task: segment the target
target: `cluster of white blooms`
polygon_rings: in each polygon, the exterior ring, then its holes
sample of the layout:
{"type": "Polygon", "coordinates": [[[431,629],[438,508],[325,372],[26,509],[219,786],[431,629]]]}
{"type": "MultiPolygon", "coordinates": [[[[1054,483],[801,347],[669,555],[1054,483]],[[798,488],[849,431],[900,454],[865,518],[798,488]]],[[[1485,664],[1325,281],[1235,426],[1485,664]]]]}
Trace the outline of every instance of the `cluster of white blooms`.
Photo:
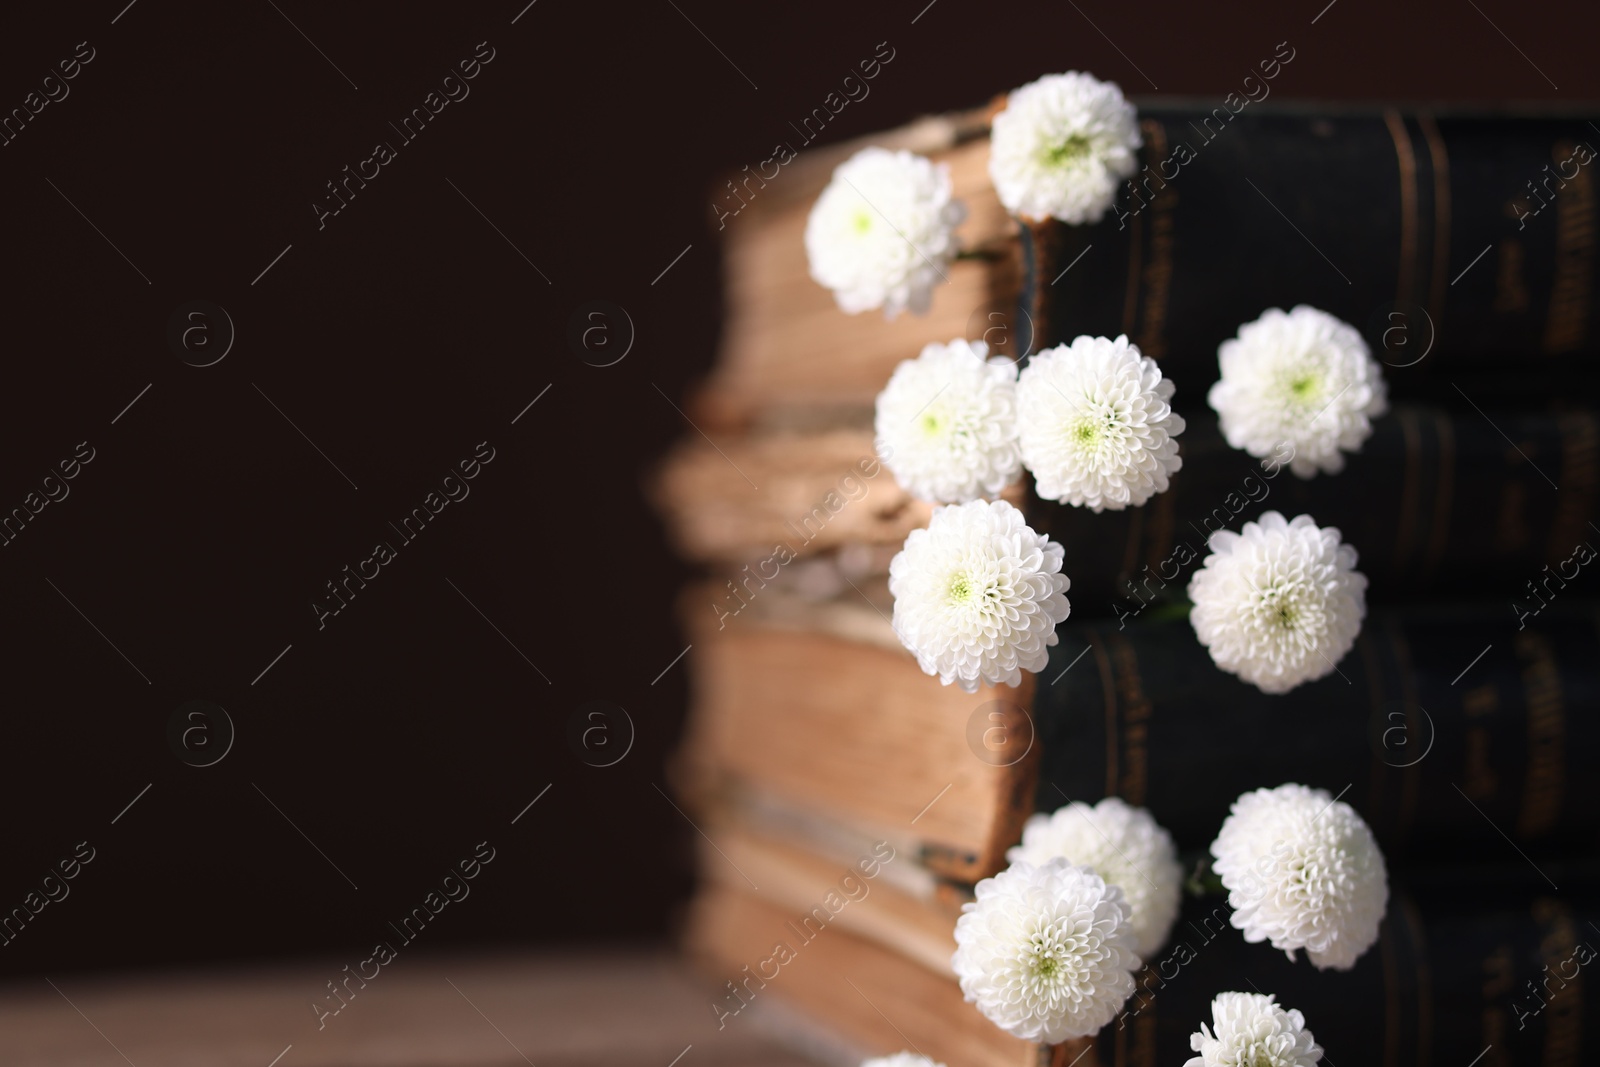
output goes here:
{"type": "MultiPolygon", "coordinates": [[[[900,364],[876,402],[875,429],[880,453],[901,484],[914,495],[937,503],[983,505],[1015,479],[1024,464],[1035,473],[1039,495],[1099,511],[1140,505],[1169,485],[1169,476],[1181,466],[1176,438],[1185,424],[1169,407],[1174,385],[1128,339],[1084,338],[1037,354],[1019,377],[1009,361],[990,357],[982,341],[927,345],[918,357],[900,364]]],[[[1053,626],[1067,615],[1061,546],[1030,531],[1014,508],[1004,504],[970,507],[959,517],[937,510],[930,525],[938,535],[913,532],[891,569],[896,631],[927,672],[972,688],[980,680],[1018,685],[1021,669],[1042,670],[1055,639],[1053,626]],[[1059,576],[1059,585],[1035,580],[1044,573],[1059,576]]]]}
{"type": "Polygon", "coordinates": [[[944,271],[958,250],[953,231],[965,216],[964,206],[953,198],[948,168],[908,152],[871,147],[863,149],[838,167],[809,215],[804,237],[812,278],[833,292],[840,308],[850,314],[881,307],[890,319],[906,308],[918,314],[927,312],[934,285],[947,279],[944,271]]]}
{"type": "MultiPolygon", "coordinates": [[[[1173,411],[1174,383],[1126,337],[1081,336],[1033,355],[1021,369],[977,340],[930,344],[897,366],[875,404],[874,432],[879,455],[909,494],[936,505],[926,527],[912,531],[888,568],[894,631],[925,672],[969,692],[1043,670],[1069,608],[1063,546],[1029,526],[1020,510],[998,497],[1028,470],[1039,497],[1096,512],[1141,506],[1172,484],[1186,421],[1173,411]]],[[[965,998],[999,1027],[1018,1038],[1052,1044],[1093,1034],[1112,1020],[1135,988],[1134,972],[1172,935],[1185,878],[1173,838],[1148,811],[1109,797],[1031,816],[1003,872],[979,882],[955,925],[954,970],[965,998]]],[[[1388,903],[1387,866],[1370,829],[1352,807],[1320,790],[1293,783],[1240,795],[1209,848],[1237,929],[1294,957],[1302,948],[1316,968],[1347,970],[1375,943],[1388,903]]],[[[1269,511],[1237,532],[1218,530],[1188,587],[1191,624],[1218,667],[1267,693],[1281,694],[1334,672],[1353,645],[1365,616],[1366,580],[1338,529],[1269,511]]],[[[1206,394],[1227,443],[1271,465],[1288,449],[1297,476],[1339,472],[1388,407],[1382,372],[1357,329],[1318,309],[1268,310],[1218,347],[1220,378],[1206,394]]],[[[924,312],[958,249],[953,230],[965,216],[946,166],[907,152],[867,147],[839,166],[810,213],[804,236],[812,275],[846,311],[924,312]]],[[[1025,222],[1095,223],[1104,217],[1142,148],[1136,112],[1115,85],[1071,71],[1014,90],[992,121],[989,173],[1002,205],[1025,222]]],[[[1262,993],[1223,992],[1191,1040],[1189,1067],[1314,1067],[1324,1055],[1301,1015],[1262,993]]],[[[944,1067],[918,1052],[868,1059],[861,1067],[944,1067]]]]}
{"type": "MultiPolygon", "coordinates": [[[[1092,807],[1078,802],[1029,820],[1021,845],[1009,850],[1007,870],[978,884],[956,923],[953,965],[965,997],[995,1024],[1018,1038],[1053,1043],[1094,1033],[1111,1020],[1134,989],[1132,971],[1166,939],[1177,912],[1182,878],[1171,836],[1145,811],[1108,797],[1092,807]]],[[[1290,955],[1302,947],[1317,968],[1349,969],[1376,940],[1388,899],[1386,865],[1369,829],[1350,806],[1317,789],[1288,784],[1247,793],[1236,801],[1211,850],[1232,908],[1231,922],[1251,943],[1266,940],[1290,955]]],[[[1279,1007],[1270,995],[1223,993],[1214,1001],[1212,1024],[1191,1037],[1195,1056],[1184,1067],[1312,1067],[1322,1055],[1300,1013],[1279,1007]]]]}
{"type": "Polygon", "coordinates": [[[1075,801],[1050,814],[1036,813],[1026,822],[1021,844],[1008,850],[1007,859],[1013,863],[1023,861],[1039,866],[1059,857],[1091,868],[1107,882],[1121,890],[1129,910],[1135,950],[1142,957],[1152,956],[1166,941],[1180,909],[1183,875],[1172,836],[1144,809],[1131,806],[1119,797],[1106,797],[1093,806],[1075,801]]]}

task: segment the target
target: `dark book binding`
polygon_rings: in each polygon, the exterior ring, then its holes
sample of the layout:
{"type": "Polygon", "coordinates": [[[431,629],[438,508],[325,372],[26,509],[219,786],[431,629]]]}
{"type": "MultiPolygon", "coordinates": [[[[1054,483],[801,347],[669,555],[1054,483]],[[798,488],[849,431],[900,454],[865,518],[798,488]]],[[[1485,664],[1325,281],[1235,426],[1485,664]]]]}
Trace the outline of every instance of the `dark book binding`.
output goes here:
{"type": "Polygon", "coordinates": [[[1519,629],[1508,610],[1497,607],[1382,610],[1369,613],[1356,644],[1329,675],[1281,695],[1268,695],[1218,668],[1186,619],[1063,627],[1033,697],[1032,718],[1041,752],[1034,805],[1040,811],[1114,795],[1150,809],[1185,853],[1204,854],[1239,794],[1292,781],[1324,789],[1348,803],[1369,823],[1391,863],[1456,862],[1462,854],[1494,858],[1510,866],[1541,859],[1600,854],[1600,778],[1577,757],[1600,750],[1600,727],[1591,711],[1600,701],[1600,614],[1590,605],[1553,605],[1519,629]]]}
{"type": "Polygon", "coordinates": [[[1141,507],[1101,513],[1032,498],[1027,505],[1031,525],[1064,545],[1074,619],[1113,617],[1130,623],[1154,606],[1183,598],[1189,580],[1206,557],[1208,536],[1221,528],[1236,531],[1268,510],[1312,516],[1319,525],[1336,527],[1359,554],[1358,568],[1369,578],[1369,602],[1391,602],[1446,590],[1505,591],[1507,620],[1515,621],[1514,603],[1532,610],[1578,574],[1573,553],[1600,540],[1600,416],[1590,410],[1559,413],[1449,411],[1434,407],[1399,405],[1375,423],[1373,435],[1340,474],[1301,479],[1280,463],[1263,463],[1227,445],[1211,412],[1193,416],[1179,439],[1183,465],[1167,489],[1141,507]]]}
{"type": "Polygon", "coordinates": [[[1343,111],[1240,101],[1237,108],[1153,104],[1142,109],[1140,166],[1102,222],[1081,227],[1049,222],[1022,227],[1027,277],[1021,303],[1033,323],[1034,350],[1082,335],[1128,336],[1198,403],[1217,376],[1216,347],[1268,308],[1311,304],[1361,329],[1397,393],[1488,373],[1511,388],[1538,386],[1549,371],[1588,372],[1600,346],[1593,308],[1596,293],[1597,177],[1593,160],[1600,135],[1583,117],[1456,116],[1392,110],[1343,111]]]}
{"type": "Polygon", "coordinates": [[[1378,942],[1348,972],[1316,970],[1301,952],[1294,963],[1264,942],[1249,945],[1231,925],[1225,896],[1187,899],[1171,940],[1136,974],[1136,991],[1117,1018],[1097,1035],[1097,1051],[1103,1067],[1148,1067],[1184,1063],[1190,1055],[1190,1036],[1211,1019],[1211,998],[1224,991],[1273,993],[1281,1006],[1298,1010],[1325,1053],[1322,1064],[1358,1063],[1397,1067],[1572,1067],[1592,1061],[1598,1015],[1594,962],[1600,946],[1600,897],[1593,888],[1558,895],[1530,869],[1519,885],[1495,873],[1460,872],[1456,886],[1437,879],[1394,887],[1378,942]],[[1461,885],[1471,885],[1469,904],[1461,885]]]}

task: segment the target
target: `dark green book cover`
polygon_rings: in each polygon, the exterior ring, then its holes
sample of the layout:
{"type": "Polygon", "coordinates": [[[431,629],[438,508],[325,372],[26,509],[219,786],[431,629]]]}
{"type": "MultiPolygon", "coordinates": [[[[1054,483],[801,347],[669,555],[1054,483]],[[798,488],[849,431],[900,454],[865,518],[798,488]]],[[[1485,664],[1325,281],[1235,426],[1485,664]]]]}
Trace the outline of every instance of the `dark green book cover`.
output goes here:
{"type": "Polygon", "coordinates": [[[1593,308],[1596,294],[1597,180],[1592,162],[1600,135],[1581,113],[1569,117],[1467,116],[1418,110],[1319,108],[1313,105],[1244,104],[1238,109],[1158,102],[1142,107],[1140,169],[1121,186],[1114,206],[1099,224],[1069,227],[1055,222],[1023,227],[1027,275],[1022,298],[1035,350],[1082,335],[1127,336],[1179,383],[1180,402],[1203,403],[1204,391],[1217,378],[1216,347],[1268,308],[1311,304],[1358,327],[1381,360],[1397,396],[1460,388],[1545,397],[1550,374],[1589,372],[1600,349],[1593,308]]]}

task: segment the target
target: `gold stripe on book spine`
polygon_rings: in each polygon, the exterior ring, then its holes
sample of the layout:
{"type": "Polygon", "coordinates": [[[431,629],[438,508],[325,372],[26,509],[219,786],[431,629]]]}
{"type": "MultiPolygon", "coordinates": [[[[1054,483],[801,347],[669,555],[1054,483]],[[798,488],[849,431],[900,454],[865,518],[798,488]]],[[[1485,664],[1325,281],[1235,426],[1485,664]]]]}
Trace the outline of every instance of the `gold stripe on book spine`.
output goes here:
{"type": "Polygon", "coordinates": [[[1551,830],[1559,820],[1565,789],[1565,700],[1559,668],[1548,638],[1535,630],[1522,630],[1512,642],[1521,662],[1527,729],[1528,759],[1521,807],[1516,826],[1516,833],[1523,838],[1538,836],[1551,830]]]}
{"type": "MultiPolygon", "coordinates": [[[[1557,213],[1555,268],[1543,346],[1547,353],[1569,352],[1578,348],[1589,335],[1590,303],[1594,280],[1596,241],[1596,194],[1595,181],[1591,170],[1581,167],[1560,188],[1556,199],[1557,213]]],[[[1571,142],[1560,142],[1553,149],[1553,159],[1558,165],[1571,159],[1577,147],[1571,142]]]]}
{"type": "Polygon", "coordinates": [[[1502,941],[1496,944],[1487,956],[1482,957],[1480,971],[1483,979],[1480,985],[1483,1009],[1481,1017],[1481,1038],[1487,1046],[1500,1049],[1499,1053],[1484,1061],[1484,1067],[1498,1067],[1509,1062],[1509,1055],[1506,1049],[1508,1018],[1507,1006],[1513,986],[1514,957],[1511,945],[1502,941]]]}
{"type": "Polygon", "coordinates": [[[1557,500],[1546,552],[1547,562],[1555,568],[1573,553],[1579,543],[1589,539],[1591,517],[1594,513],[1597,482],[1600,466],[1597,462],[1597,445],[1600,441],[1600,426],[1592,412],[1566,412],[1556,418],[1560,442],[1561,465],[1558,477],[1562,488],[1557,500]]]}
{"type": "Polygon", "coordinates": [[[1054,326],[1050,310],[1050,302],[1046,298],[1049,288],[1042,279],[1059,257],[1062,243],[1062,223],[1050,218],[1041,222],[1021,222],[1022,226],[1027,229],[1032,251],[1032,267],[1033,281],[1031,299],[1027,314],[1031,317],[1033,338],[1050,337],[1054,326]]]}
{"type": "MultiPolygon", "coordinates": [[[[1583,976],[1581,967],[1568,979],[1562,965],[1576,958],[1578,932],[1570,908],[1560,900],[1542,896],[1534,901],[1531,909],[1534,920],[1544,930],[1539,947],[1544,974],[1538,985],[1548,998],[1540,1012],[1545,1027],[1542,1063],[1547,1067],[1576,1067],[1581,1062],[1584,999],[1583,976]],[[1559,987],[1552,989],[1550,983],[1552,970],[1559,987]]],[[[1539,998],[1536,990],[1533,995],[1537,1003],[1539,998]]]]}
{"type": "Polygon", "coordinates": [[[1579,542],[1587,541],[1591,532],[1589,524],[1594,513],[1598,473],[1597,446],[1600,442],[1600,426],[1592,412],[1565,412],[1556,417],[1560,443],[1561,463],[1558,477],[1562,489],[1557,499],[1546,552],[1547,562],[1554,568],[1571,556],[1579,542]]]}
{"type": "Polygon", "coordinates": [[[1433,240],[1433,259],[1429,305],[1436,344],[1438,331],[1443,318],[1444,301],[1447,290],[1447,269],[1450,243],[1451,221],[1450,170],[1447,148],[1434,119],[1430,114],[1422,114],[1417,120],[1428,147],[1432,166],[1435,222],[1433,240]]]}
{"type": "Polygon", "coordinates": [[[1386,109],[1384,113],[1385,122],[1395,144],[1400,182],[1401,224],[1400,257],[1398,271],[1397,301],[1408,302],[1413,299],[1417,257],[1418,197],[1416,159],[1404,119],[1394,109],[1386,109]]]}

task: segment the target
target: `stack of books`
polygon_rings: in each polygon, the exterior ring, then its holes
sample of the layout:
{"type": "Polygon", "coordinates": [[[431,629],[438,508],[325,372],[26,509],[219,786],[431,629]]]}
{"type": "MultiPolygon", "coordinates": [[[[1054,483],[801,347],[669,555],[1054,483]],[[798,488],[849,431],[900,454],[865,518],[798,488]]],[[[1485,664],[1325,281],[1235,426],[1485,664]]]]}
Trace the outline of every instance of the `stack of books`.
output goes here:
{"type": "Polygon", "coordinates": [[[1600,416],[1595,405],[1596,176],[1575,161],[1589,129],[1581,119],[1255,104],[1241,111],[1153,99],[1141,103],[1142,166],[1098,225],[1020,225],[1002,209],[987,176],[989,110],[930,119],[859,143],[809,151],[770,179],[741,173],[718,194],[742,207],[723,219],[728,299],[722,359],[687,410],[697,429],[663,464],[654,494],[682,554],[704,565],[705,579],[683,593],[694,703],[673,783],[702,832],[701,883],[684,939],[726,994],[708,1009],[725,1028],[778,1001],[873,1054],[912,1049],[949,1064],[1180,1064],[1218,992],[1264,990],[1302,1012],[1333,1063],[1575,1065],[1600,1042],[1590,962],[1600,941],[1600,779],[1585,759],[1600,754],[1600,617],[1588,564],[1600,539],[1600,416]],[[1021,482],[1006,496],[1066,551],[1072,609],[1047,668],[1021,685],[962,692],[925,675],[891,630],[888,562],[932,510],[906,493],[874,454],[872,403],[896,365],[928,344],[966,337],[1014,360],[1082,334],[1130,337],[1177,385],[1183,468],[1145,507],[1097,514],[1035,498],[1021,482]],[[1195,880],[1172,938],[1137,974],[1137,992],[1098,1037],[1048,1048],[1010,1037],[965,1003],[950,966],[955,921],[975,882],[1002,870],[1029,814],[1114,795],[1151,810],[1197,875],[1233,799],[1287,781],[1323,788],[1352,805],[1378,835],[1393,887],[1379,942],[1349,973],[1318,971],[1232,929],[1226,897],[1195,880]],[[1217,668],[1183,616],[1184,591],[1211,535],[1271,511],[1310,515],[1358,549],[1370,608],[1355,648],[1328,677],[1274,697],[1217,668]],[[1204,398],[1218,376],[1217,346],[1266,309],[1305,303],[1355,324],[1383,364],[1392,406],[1341,473],[1305,481],[1228,447],[1204,398]],[[808,212],[836,165],[866,143],[913,150],[949,165],[970,255],[950,264],[927,316],[845,315],[809,276],[802,237],[808,212]]]}

